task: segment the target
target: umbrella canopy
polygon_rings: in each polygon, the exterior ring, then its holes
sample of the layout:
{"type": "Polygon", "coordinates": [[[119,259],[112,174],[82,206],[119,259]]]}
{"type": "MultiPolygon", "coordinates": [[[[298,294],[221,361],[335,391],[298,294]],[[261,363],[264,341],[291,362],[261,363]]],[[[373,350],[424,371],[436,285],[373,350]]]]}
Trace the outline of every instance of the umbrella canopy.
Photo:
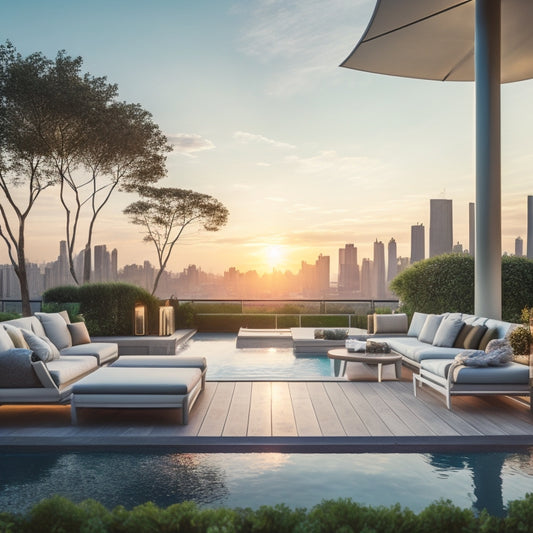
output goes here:
{"type": "Polygon", "coordinates": [[[533,0],[377,0],[372,18],[361,40],[341,66],[354,69],[389,75],[433,80],[476,81],[476,210],[475,313],[481,316],[501,318],[501,242],[500,83],[524,80],[533,77],[533,0]]]}
{"type": "MultiPolygon", "coordinates": [[[[475,35],[475,0],[378,0],[371,21],[359,43],[341,66],[376,73],[405,77],[446,81],[475,81],[474,39],[475,35]]],[[[506,83],[533,78],[533,0],[501,0],[501,82],[506,83]]]]}

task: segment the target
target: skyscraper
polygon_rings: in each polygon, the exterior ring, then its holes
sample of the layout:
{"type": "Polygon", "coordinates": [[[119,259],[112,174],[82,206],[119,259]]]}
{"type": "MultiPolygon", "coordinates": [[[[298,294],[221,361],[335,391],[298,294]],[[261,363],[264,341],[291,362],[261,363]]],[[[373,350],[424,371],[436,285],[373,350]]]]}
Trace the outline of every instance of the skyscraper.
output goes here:
{"type": "Polygon", "coordinates": [[[387,261],[388,259],[387,270],[387,282],[390,282],[397,274],[398,269],[397,250],[397,245],[395,239],[391,238],[388,244],[388,256],[387,261]]]}
{"type": "Polygon", "coordinates": [[[523,255],[523,240],[520,236],[515,239],[515,256],[520,257],[524,256],[523,255]]]}
{"type": "Polygon", "coordinates": [[[324,297],[328,294],[330,286],[330,257],[320,254],[315,264],[316,272],[316,277],[318,293],[320,297],[324,297]]]}
{"type": "Polygon", "coordinates": [[[374,287],[373,296],[377,298],[384,298],[386,293],[385,276],[385,261],[384,244],[376,239],[373,246],[373,250],[374,254],[373,261],[374,268],[373,269],[374,287]]]}
{"type": "Polygon", "coordinates": [[[425,257],[425,229],[423,224],[419,224],[411,226],[411,251],[410,260],[411,264],[424,259],[425,257]]]}
{"type": "Polygon", "coordinates": [[[446,199],[430,199],[430,240],[429,244],[430,248],[430,257],[452,252],[453,244],[453,215],[452,200],[446,199]]]}
{"type": "Polygon", "coordinates": [[[352,244],[346,244],[344,248],[339,248],[339,261],[338,284],[338,293],[347,296],[355,296],[355,292],[359,290],[360,286],[360,282],[359,267],[357,261],[357,248],[352,244]]]}

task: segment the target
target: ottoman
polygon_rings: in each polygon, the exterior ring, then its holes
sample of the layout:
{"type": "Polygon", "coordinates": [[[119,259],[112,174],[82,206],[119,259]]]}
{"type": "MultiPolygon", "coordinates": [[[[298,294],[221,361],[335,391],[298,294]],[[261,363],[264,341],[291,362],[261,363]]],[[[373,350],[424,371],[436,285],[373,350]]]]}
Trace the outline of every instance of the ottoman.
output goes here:
{"type": "Polygon", "coordinates": [[[175,408],[181,410],[181,424],[188,424],[188,415],[195,401],[203,389],[205,375],[200,368],[136,367],[109,367],[101,368],[85,377],[73,385],[71,403],[71,418],[72,424],[77,424],[77,408],[175,408]]]}

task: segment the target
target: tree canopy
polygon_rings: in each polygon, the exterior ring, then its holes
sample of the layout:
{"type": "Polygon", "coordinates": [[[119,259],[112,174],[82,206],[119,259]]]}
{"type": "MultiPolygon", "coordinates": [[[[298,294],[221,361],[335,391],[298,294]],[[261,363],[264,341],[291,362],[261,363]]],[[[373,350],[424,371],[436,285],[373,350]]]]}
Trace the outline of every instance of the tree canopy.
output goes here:
{"type": "Polygon", "coordinates": [[[186,228],[193,226],[199,226],[207,231],[218,231],[220,227],[226,224],[229,212],[221,202],[209,195],[178,188],[159,188],[151,186],[144,186],[137,189],[142,199],[131,204],[124,210],[125,215],[129,215],[132,223],[144,227],[145,232],[144,241],[153,243],[156,249],[158,259],[159,269],[155,279],[152,294],[155,294],[160,277],[166,267],[175,245],[178,240],[182,235],[186,228]]]}

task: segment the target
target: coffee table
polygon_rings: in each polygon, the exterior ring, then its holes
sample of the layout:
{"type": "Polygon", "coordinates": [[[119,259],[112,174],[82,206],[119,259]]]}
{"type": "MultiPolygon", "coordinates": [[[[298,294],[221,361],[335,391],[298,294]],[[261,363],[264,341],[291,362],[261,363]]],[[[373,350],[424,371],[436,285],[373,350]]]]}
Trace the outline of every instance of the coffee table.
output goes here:
{"type": "Polygon", "coordinates": [[[370,365],[377,365],[378,369],[378,382],[382,382],[382,365],[395,364],[395,374],[397,379],[400,379],[401,375],[401,369],[402,355],[396,352],[392,351],[389,353],[377,353],[355,352],[350,352],[345,348],[338,349],[333,349],[328,351],[328,357],[331,359],[335,359],[343,361],[345,366],[346,362],[359,362],[370,365]]]}

